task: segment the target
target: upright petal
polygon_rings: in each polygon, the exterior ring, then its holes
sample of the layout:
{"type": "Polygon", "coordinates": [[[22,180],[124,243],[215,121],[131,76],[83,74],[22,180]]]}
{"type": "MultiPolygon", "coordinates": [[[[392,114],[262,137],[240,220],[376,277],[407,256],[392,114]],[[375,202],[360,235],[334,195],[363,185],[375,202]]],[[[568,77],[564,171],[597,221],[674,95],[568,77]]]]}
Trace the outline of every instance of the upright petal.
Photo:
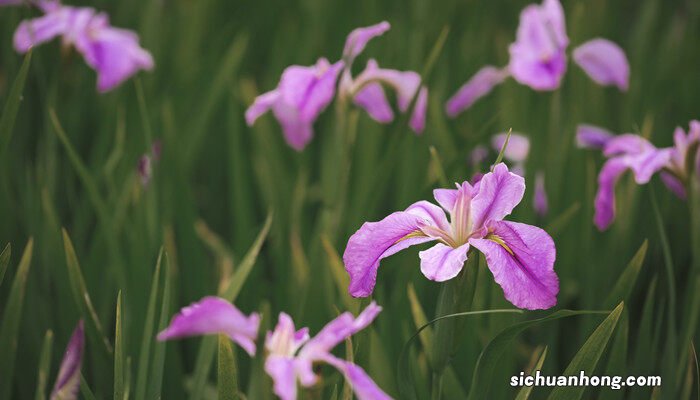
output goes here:
{"type": "Polygon", "coordinates": [[[373,119],[380,123],[388,123],[392,121],[394,117],[393,112],[386,97],[385,93],[380,83],[376,82],[372,82],[365,86],[356,93],[353,99],[354,103],[365,110],[373,119]]]}
{"type": "Polygon", "coordinates": [[[413,112],[410,118],[409,125],[416,134],[421,134],[425,127],[426,115],[427,111],[428,99],[428,90],[426,87],[422,87],[420,90],[414,106],[413,112]]]}
{"type": "Polygon", "coordinates": [[[397,95],[398,108],[402,112],[406,112],[421,83],[421,78],[419,74],[413,71],[401,71],[393,69],[388,69],[380,68],[376,60],[370,58],[364,71],[358,75],[354,82],[354,87],[361,88],[372,82],[380,82],[389,86],[395,90],[397,95]]]}
{"type": "MultiPolygon", "coordinates": [[[[526,161],[529,155],[530,141],[528,137],[522,134],[515,132],[511,132],[507,147],[504,149],[503,157],[510,162],[519,163],[526,161]]],[[[497,134],[492,138],[492,147],[496,152],[500,152],[504,145],[508,135],[505,131],[501,133],[497,134]]]]}
{"type": "Polygon", "coordinates": [[[615,187],[619,178],[628,167],[624,160],[620,157],[614,157],[605,162],[598,176],[598,189],[595,198],[594,205],[595,209],[594,222],[598,229],[602,231],[608,228],[615,218],[615,212],[616,208],[615,201],[615,187]]]}
{"type": "Polygon", "coordinates": [[[350,384],[358,400],[391,400],[391,397],[381,390],[378,386],[367,374],[362,368],[354,364],[337,358],[329,354],[324,360],[342,372],[346,379],[350,384]]]}
{"type": "Polygon", "coordinates": [[[502,69],[492,66],[486,66],[481,69],[454,94],[448,101],[446,105],[446,111],[449,117],[454,117],[465,110],[471,107],[477,100],[486,95],[497,85],[501,83],[508,77],[509,73],[507,69],[502,69]]]}
{"type": "Polygon", "coordinates": [[[434,239],[427,237],[407,237],[411,234],[419,232],[419,228],[425,223],[425,219],[406,212],[395,212],[378,222],[367,222],[354,234],[350,237],[343,256],[345,267],[350,277],[349,293],[355,297],[365,297],[371,294],[375,285],[380,260],[412,245],[423,243],[434,239]]]}
{"type": "Polygon", "coordinates": [[[266,373],[273,379],[273,391],[281,400],[296,400],[297,396],[297,390],[295,366],[295,359],[292,357],[287,357],[275,355],[269,355],[266,359],[264,366],[266,373]]]}
{"type": "Polygon", "coordinates": [[[367,327],[377,316],[381,312],[382,308],[373,301],[355,318],[350,312],[343,313],[330,322],[315,336],[306,343],[299,352],[298,358],[312,360],[322,360],[334,347],[359,331],[367,327]]]}
{"type": "Polygon", "coordinates": [[[260,321],[260,314],[254,313],[247,317],[233,305],[224,299],[216,297],[205,297],[200,301],[182,309],[173,319],[168,327],[157,336],[160,341],[199,335],[218,334],[224,334],[243,348],[251,356],[255,354],[255,342],[260,321]]]}
{"type": "Polygon", "coordinates": [[[457,276],[464,266],[467,259],[467,255],[469,248],[469,243],[453,248],[442,243],[438,243],[429,249],[424,251],[419,252],[421,263],[421,271],[426,278],[434,281],[441,282],[449,280],[457,276]]]}
{"type": "Polygon", "coordinates": [[[622,91],[627,91],[629,84],[629,76],[630,70],[627,58],[623,50],[616,44],[606,39],[596,38],[585,43],[576,48],[573,53],[573,60],[585,71],[588,76],[600,85],[615,85],[622,91]]]}
{"type": "Polygon", "coordinates": [[[507,221],[496,221],[490,223],[488,227],[490,233],[485,239],[471,239],[470,243],[484,254],[489,268],[493,275],[495,280],[503,289],[506,299],[519,308],[532,309],[547,309],[556,305],[559,288],[558,278],[553,268],[556,257],[556,250],[552,238],[543,230],[535,226],[507,221]]]}
{"type": "Polygon", "coordinates": [[[245,119],[248,126],[252,126],[257,119],[258,118],[272,108],[275,103],[279,98],[279,91],[275,89],[275,90],[270,91],[256,97],[252,105],[246,110],[245,115],[245,119]]]}
{"type": "Polygon", "coordinates": [[[450,212],[454,209],[459,193],[459,189],[445,189],[442,188],[433,190],[433,195],[435,199],[445,211],[450,212]]]}
{"type": "Polygon", "coordinates": [[[405,212],[422,218],[427,224],[441,229],[448,232],[450,226],[444,211],[443,209],[427,201],[422,200],[415,203],[408,207],[405,212]]]}
{"type": "Polygon", "coordinates": [[[615,136],[609,131],[600,127],[592,125],[583,124],[577,126],[576,137],[576,143],[578,148],[603,149],[609,140],[610,140],[615,136]]]}
{"type": "Polygon", "coordinates": [[[67,28],[67,23],[68,19],[65,11],[53,12],[37,18],[21,22],[15,31],[13,39],[15,50],[21,53],[25,53],[33,46],[49,41],[65,32],[67,28]]]}
{"type": "Polygon", "coordinates": [[[343,57],[350,62],[363,51],[368,42],[372,39],[383,34],[390,29],[390,24],[386,21],[371,26],[358,28],[352,31],[347,37],[343,53],[343,57]]]}
{"type": "Polygon", "coordinates": [[[472,231],[479,229],[489,220],[499,221],[511,213],[514,208],[521,202],[525,189],[525,183],[522,177],[508,171],[506,164],[500,163],[494,167],[493,171],[484,175],[479,184],[479,188],[478,192],[474,197],[471,204],[471,211],[472,231]]]}
{"type": "Polygon", "coordinates": [[[265,345],[266,350],[271,354],[288,357],[292,357],[296,352],[305,342],[309,340],[308,328],[303,328],[296,331],[293,319],[287,314],[283,312],[279,314],[278,322],[273,331],[268,331],[266,336],[265,345]]]}
{"type": "Polygon", "coordinates": [[[335,95],[335,84],[339,73],[345,64],[341,61],[331,64],[324,58],[320,58],[315,65],[310,67],[296,66],[290,66],[284,71],[280,81],[279,88],[284,102],[297,109],[300,119],[307,122],[315,120],[331,101],[335,95]]]}
{"type": "Polygon", "coordinates": [[[51,400],[76,400],[78,396],[78,392],[80,384],[80,371],[84,347],[84,328],[83,321],[80,320],[73,333],[69,341],[59,369],[58,375],[50,397],[51,400]]]}

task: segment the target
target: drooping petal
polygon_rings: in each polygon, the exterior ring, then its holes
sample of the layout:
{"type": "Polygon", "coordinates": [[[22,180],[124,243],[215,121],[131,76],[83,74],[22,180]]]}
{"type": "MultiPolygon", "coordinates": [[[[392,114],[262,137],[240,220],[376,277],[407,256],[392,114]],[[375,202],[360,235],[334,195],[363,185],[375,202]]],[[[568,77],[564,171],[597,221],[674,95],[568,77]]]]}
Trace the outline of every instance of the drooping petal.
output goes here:
{"type": "Polygon", "coordinates": [[[616,207],[615,202],[615,186],[619,178],[628,167],[624,160],[619,157],[615,157],[608,160],[603,166],[598,177],[598,189],[595,198],[594,205],[595,209],[594,222],[598,229],[602,231],[608,228],[614,219],[616,207]]]}
{"type": "Polygon", "coordinates": [[[64,34],[67,28],[67,24],[68,20],[66,12],[61,11],[59,12],[52,12],[37,18],[21,22],[15,31],[13,39],[15,50],[21,53],[25,53],[33,46],[49,41],[58,36],[64,34]]]}
{"type": "Polygon", "coordinates": [[[665,171],[660,172],[660,177],[665,186],[675,194],[678,198],[685,200],[687,196],[685,188],[683,184],[680,180],[670,173],[665,171]]]}
{"type": "Polygon", "coordinates": [[[337,358],[329,354],[324,361],[332,365],[342,373],[350,384],[358,400],[391,400],[391,397],[381,390],[378,386],[367,374],[362,368],[354,364],[337,358]]]}
{"type": "Polygon", "coordinates": [[[372,82],[363,87],[353,98],[353,102],[362,108],[376,121],[382,123],[389,123],[395,118],[392,110],[381,84],[376,82],[372,82]]]}
{"type": "Polygon", "coordinates": [[[467,258],[469,247],[468,243],[456,248],[453,248],[442,243],[438,243],[429,249],[424,251],[419,252],[421,263],[421,271],[428,279],[439,282],[447,281],[457,276],[462,269],[467,258]]]}
{"type": "Polygon", "coordinates": [[[287,357],[275,355],[269,355],[266,359],[264,366],[266,373],[273,379],[273,391],[281,400],[296,400],[297,396],[297,389],[295,365],[295,359],[292,357],[287,357]]]}
{"type": "Polygon", "coordinates": [[[479,229],[489,220],[499,221],[511,213],[514,208],[521,202],[525,189],[525,183],[522,177],[510,172],[504,163],[500,163],[494,167],[493,171],[484,175],[479,184],[478,192],[474,197],[471,204],[471,211],[472,231],[479,229]]]}
{"type": "Polygon", "coordinates": [[[629,76],[630,70],[628,60],[623,50],[616,44],[608,40],[600,38],[596,38],[585,43],[576,48],[573,52],[573,60],[585,71],[587,75],[597,83],[601,85],[615,85],[622,91],[627,91],[629,84],[629,76]]]}
{"type": "Polygon", "coordinates": [[[358,28],[352,31],[347,37],[343,53],[343,57],[350,61],[362,52],[369,41],[374,38],[383,34],[390,29],[390,24],[386,21],[371,26],[358,28]]]}
{"type": "Polygon", "coordinates": [[[577,125],[576,139],[577,147],[580,148],[599,149],[603,149],[609,140],[611,140],[614,136],[611,132],[603,128],[596,126],[583,124],[578,126],[577,125]]]}
{"type": "Polygon", "coordinates": [[[423,87],[420,90],[414,106],[413,112],[409,121],[409,125],[416,134],[420,134],[424,131],[425,127],[426,115],[427,111],[428,99],[428,92],[427,88],[423,87]]]}
{"type": "Polygon", "coordinates": [[[496,86],[504,81],[508,77],[509,73],[507,69],[502,69],[492,66],[486,66],[481,69],[454,94],[448,101],[446,105],[446,111],[449,117],[454,117],[472,106],[477,100],[486,95],[496,86]]]}
{"type": "Polygon", "coordinates": [[[544,175],[541,171],[536,174],[535,179],[535,189],[533,199],[533,207],[535,212],[538,216],[543,217],[548,213],[548,200],[545,185],[544,179],[544,175]]]}
{"type": "Polygon", "coordinates": [[[173,319],[168,327],[157,335],[161,341],[192,336],[214,334],[224,334],[239,345],[251,356],[255,354],[255,342],[260,321],[260,314],[254,313],[247,317],[232,304],[221,298],[209,296],[182,309],[173,319]]]}
{"type": "MultiPolygon", "coordinates": [[[[503,156],[506,160],[516,163],[520,163],[526,161],[529,155],[530,141],[528,137],[522,134],[515,132],[511,132],[507,146],[504,151],[503,156]]],[[[508,134],[504,132],[495,135],[492,139],[492,147],[496,152],[500,152],[504,145],[508,134]]]]}
{"type": "Polygon", "coordinates": [[[634,173],[635,181],[639,184],[644,184],[648,182],[655,173],[665,166],[671,159],[672,153],[672,149],[658,149],[645,139],[640,136],[632,134],[625,134],[616,136],[608,141],[603,150],[604,155],[608,157],[619,156],[634,173]]]}
{"type": "Polygon", "coordinates": [[[84,328],[83,321],[80,319],[69,341],[59,369],[58,375],[50,397],[51,400],[76,400],[78,396],[78,392],[80,384],[80,372],[84,347],[84,328]]]}
{"type": "Polygon", "coordinates": [[[279,98],[279,91],[275,89],[275,90],[270,91],[256,97],[252,105],[246,110],[245,115],[245,119],[248,126],[252,126],[259,117],[271,109],[275,103],[279,98]]]}
{"type": "Polygon", "coordinates": [[[299,359],[318,360],[323,360],[325,355],[329,354],[334,347],[359,331],[367,327],[377,316],[381,312],[382,308],[373,301],[355,318],[350,312],[346,312],[340,315],[324,326],[322,330],[305,344],[299,352],[299,359]]]}
{"type": "Polygon", "coordinates": [[[543,230],[535,226],[507,221],[494,221],[489,223],[488,227],[490,234],[484,239],[471,239],[470,243],[484,254],[489,268],[493,275],[496,282],[502,287],[506,299],[519,308],[532,309],[547,309],[556,305],[559,288],[558,278],[553,268],[556,257],[556,249],[552,238],[543,230]]]}
{"type": "Polygon", "coordinates": [[[280,124],[283,134],[285,140],[289,146],[298,151],[303,150],[313,137],[314,133],[313,128],[313,121],[308,121],[301,119],[298,109],[291,104],[279,101],[273,104],[273,113],[280,124]]]}
{"type": "Polygon", "coordinates": [[[405,212],[395,212],[378,222],[367,222],[354,234],[349,239],[343,257],[346,270],[350,277],[349,293],[355,297],[365,297],[371,294],[375,285],[380,260],[412,245],[423,243],[434,239],[427,237],[406,237],[410,234],[417,232],[425,222],[424,218],[405,212]]]}
{"type": "Polygon", "coordinates": [[[391,69],[380,68],[375,59],[369,59],[365,70],[357,76],[354,83],[355,87],[360,88],[371,82],[380,82],[389,86],[395,90],[397,95],[398,108],[402,112],[406,112],[416,92],[419,88],[421,81],[420,75],[413,71],[402,71],[391,69]]]}

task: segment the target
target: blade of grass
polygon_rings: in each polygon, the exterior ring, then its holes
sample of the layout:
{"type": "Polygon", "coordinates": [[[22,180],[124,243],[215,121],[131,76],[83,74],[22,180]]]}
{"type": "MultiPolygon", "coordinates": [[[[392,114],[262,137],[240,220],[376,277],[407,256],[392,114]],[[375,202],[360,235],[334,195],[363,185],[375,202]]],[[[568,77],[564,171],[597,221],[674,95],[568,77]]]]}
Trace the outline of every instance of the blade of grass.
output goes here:
{"type": "MultiPolygon", "coordinates": [[[[160,399],[161,395],[166,345],[167,342],[161,342],[157,341],[154,343],[153,358],[148,383],[147,399],[160,399]]],[[[162,259],[164,274],[164,278],[162,300],[158,328],[159,333],[167,327],[170,315],[171,292],[172,278],[172,272],[167,251],[163,253],[163,259],[162,259]]]]}
{"type": "Polygon", "coordinates": [[[104,331],[94,308],[81,271],[78,259],[71,240],[66,230],[62,228],[62,233],[64,245],[64,249],[70,284],[76,304],[84,319],[88,321],[89,331],[97,341],[101,342],[106,353],[111,355],[113,351],[112,347],[104,331]]]}
{"type": "Polygon", "coordinates": [[[232,342],[226,335],[218,335],[218,363],[217,378],[218,400],[238,400],[238,381],[236,363],[233,351],[232,342]]]}
{"type": "Polygon", "coordinates": [[[5,150],[9,144],[17,115],[22,101],[22,96],[32,56],[31,49],[26,55],[18,74],[13,83],[9,93],[7,102],[4,107],[0,121],[0,158],[4,155],[5,150]]]}
{"type": "MultiPolygon", "coordinates": [[[[544,346],[544,348],[540,354],[536,363],[532,370],[529,373],[529,375],[533,375],[537,371],[541,371],[544,361],[546,357],[548,348],[544,346]]],[[[535,386],[523,386],[516,396],[515,400],[528,400],[535,386]]]]}
{"type": "Polygon", "coordinates": [[[81,372],[80,379],[80,391],[82,395],[85,400],[96,400],[96,398],[94,394],[87,384],[87,382],[81,372]]]}
{"type": "MultiPolygon", "coordinates": [[[[577,353],[563,374],[565,376],[575,375],[582,371],[588,376],[592,375],[599,360],[601,358],[609,340],[616,327],[621,314],[624,308],[624,302],[621,302],[599,326],[595,330],[577,353]]],[[[574,400],[582,397],[586,387],[582,386],[570,386],[566,387],[562,386],[555,387],[548,399],[551,400],[574,400]]]]}
{"type": "MultiPolygon", "coordinates": [[[[509,128],[506,134],[506,138],[493,165],[494,166],[498,164],[503,160],[504,154],[505,151],[508,145],[512,132],[512,128],[509,128]]],[[[493,170],[493,167],[490,169],[493,170]]]]}
{"type": "Polygon", "coordinates": [[[114,400],[126,400],[125,395],[125,374],[123,341],[123,337],[122,294],[121,290],[119,290],[117,298],[115,330],[114,363],[114,400]]]}
{"type": "MultiPolygon", "coordinates": [[[[271,212],[268,215],[264,225],[251,247],[236,270],[228,286],[219,296],[231,302],[235,301],[255,262],[270,229],[273,217],[271,212]]],[[[202,398],[213,359],[216,352],[217,340],[213,337],[204,337],[201,342],[195,365],[195,369],[193,375],[193,383],[190,395],[190,400],[198,400],[202,398]]]]}
{"type": "Polygon", "coordinates": [[[355,314],[359,311],[360,302],[350,296],[347,290],[349,283],[349,279],[344,267],[343,262],[336,250],[325,235],[321,237],[322,244],[328,259],[328,264],[331,270],[331,275],[338,289],[341,299],[347,310],[355,314]]]}
{"type": "Polygon", "coordinates": [[[36,387],[35,396],[35,400],[46,400],[46,389],[48,382],[50,370],[51,355],[53,340],[53,332],[47,329],[42,346],[40,355],[36,387]]]}
{"type": "Polygon", "coordinates": [[[30,238],[25,248],[21,259],[3,312],[2,325],[0,328],[0,399],[7,399],[11,398],[11,392],[14,373],[15,369],[14,366],[18,343],[19,326],[21,318],[23,314],[22,310],[26,291],[26,284],[33,253],[33,239],[30,238]]]}
{"type": "MultiPolygon", "coordinates": [[[[410,282],[407,288],[408,297],[411,307],[411,311],[416,329],[418,329],[428,324],[427,318],[415,292],[414,286],[410,282]]],[[[419,336],[420,341],[429,362],[432,362],[432,353],[433,333],[430,327],[426,327],[422,331],[419,336]]]]}
{"type": "Polygon", "coordinates": [[[575,202],[570,206],[555,219],[549,224],[545,230],[552,236],[555,237],[561,230],[567,226],[567,225],[579,211],[582,205],[578,202],[575,202]]]}
{"type": "MultiPolygon", "coordinates": [[[[605,372],[605,376],[623,376],[629,372],[627,362],[629,343],[629,319],[628,312],[625,308],[622,313],[618,323],[619,327],[615,335],[614,341],[611,348],[609,358],[605,372]]],[[[620,390],[609,390],[601,391],[599,400],[620,400],[624,398],[625,392],[625,388],[620,388],[620,390]]]]}
{"type": "Polygon", "coordinates": [[[151,354],[150,350],[151,344],[154,339],[153,331],[156,317],[156,307],[160,278],[161,265],[164,251],[163,247],[161,247],[156,264],[151,287],[151,291],[149,297],[145,322],[140,350],[137,374],[137,380],[135,396],[136,400],[145,399],[146,387],[148,380],[149,363],[151,354]]]}
{"type": "Polygon", "coordinates": [[[563,318],[582,315],[587,315],[608,313],[604,311],[582,311],[560,310],[547,316],[537,319],[520,322],[506,328],[497,334],[486,346],[479,356],[471,382],[469,394],[469,399],[484,399],[488,398],[489,389],[494,372],[498,366],[501,357],[510,346],[511,341],[526,329],[539,324],[563,318]]]}
{"type": "Polygon", "coordinates": [[[606,307],[612,307],[621,301],[627,301],[633,289],[645,258],[648,245],[648,240],[645,239],[641,246],[630,261],[618,280],[604,303],[606,307]]]}
{"type": "Polygon", "coordinates": [[[11,245],[12,244],[8,243],[0,254],[0,285],[1,287],[11,256],[11,245]]]}

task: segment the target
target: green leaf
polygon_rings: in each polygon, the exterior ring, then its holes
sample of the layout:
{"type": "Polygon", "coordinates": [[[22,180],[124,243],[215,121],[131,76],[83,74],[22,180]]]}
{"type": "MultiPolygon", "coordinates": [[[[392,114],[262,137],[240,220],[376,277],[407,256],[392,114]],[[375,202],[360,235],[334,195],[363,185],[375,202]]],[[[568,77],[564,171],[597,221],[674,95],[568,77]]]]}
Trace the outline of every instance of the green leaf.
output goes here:
{"type": "Polygon", "coordinates": [[[489,389],[493,375],[499,364],[501,356],[509,349],[511,341],[526,329],[539,324],[563,318],[582,315],[601,314],[607,312],[595,311],[584,311],[560,310],[545,317],[537,319],[520,322],[506,328],[497,334],[487,345],[481,353],[477,362],[471,383],[469,398],[475,400],[488,398],[489,389]]]}
{"type": "Polygon", "coordinates": [[[46,400],[46,388],[48,383],[50,370],[51,355],[53,340],[53,332],[47,329],[42,346],[40,355],[36,387],[35,396],[35,400],[46,400]]]}
{"type": "Polygon", "coordinates": [[[18,342],[19,324],[23,314],[22,310],[26,289],[26,284],[32,258],[33,250],[33,240],[31,237],[26,246],[19,264],[4,310],[2,321],[0,328],[0,399],[7,399],[11,398],[11,391],[14,373],[15,369],[14,365],[17,349],[18,342]]]}
{"type": "Polygon", "coordinates": [[[218,335],[218,372],[217,376],[218,400],[236,400],[239,398],[238,393],[238,381],[236,363],[233,351],[232,343],[231,339],[224,335],[218,335]]]}
{"type": "Polygon", "coordinates": [[[342,301],[346,309],[354,314],[359,313],[360,302],[350,296],[347,289],[349,285],[349,278],[347,273],[345,270],[343,262],[336,250],[326,236],[322,234],[321,239],[322,245],[327,256],[328,266],[331,271],[331,275],[335,283],[342,301]]]}
{"type": "Polygon", "coordinates": [[[493,310],[484,310],[464,312],[445,315],[436,318],[421,326],[409,339],[404,345],[399,356],[397,367],[397,380],[398,388],[402,398],[413,399],[417,398],[413,380],[408,369],[410,364],[406,358],[412,343],[420,335],[423,330],[427,329],[438,321],[449,320],[455,318],[487,314],[508,313],[515,313],[522,314],[523,310],[513,309],[497,309],[493,310]]]}
{"type": "MultiPolygon", "coordinates": [[[[165,357],[166,342],[156,341],[154,345],[152,368],[149,377],[149,383],[147,399],[160,399],[161,395],[165,357]]],[[[167,328],[170,315],[171,292],[172,278],[172,273],[167,252],[163,252],[162,262],[164,266],[164,286],[158,328],[159,332],[167,328]]]]}
{"type": "Polygon", "coordinates": [[[10,141],[15,122],[22,100],[22,94],[25,84],[28,71],[32,56],[32,51],[30,50],[25,57],[19,72],[13,83],[8,96],[8,100],[3,109],[2,115],[0,118],[0,157],[2,157],[10,141]]]}
{"type": "MultiPolygon", "coordinates": [[[[410,282],[407,287],[407,292],[413,318],[416,329],[419,329],[428,324],[427,318],[415,292],[413,285],[410,282]]],[[[419,339],[429,361],[432,362],[432,353],[433,333],[430,327],[428,326],[421,331],[419,335],[419,339]]]]}
{"type": "Polygon", "coordinates": [[[85,400],[96,400],[96,398],[94,394],[90,388],[89,387],[85,379],[83,374],[81,372],[80,379],[80,391],[83,396],[85,400]]]}
{"type": "Polygon", "coordinates": [[[139,358],[137,373],[138,372],[135,396],[135,400],[141,400],[145,398],[146,388],[148,381],[149,363],[151,355],[150,347],[155,338],[153,330],[155,325],[157,300],[160,281],[160,272],[164,249],[161,247],[158,257],[153,277],[144,326],[139,358]]]}
{"type": "Polygon", "coordinates": [[[111,354],[113,350],[111,345],[105,334],[96,312],[94,308],[83,277],[75,250],[66,229],[62,229],[63,240],[69,279],[75,302],[83,317],[87,322],[89,328],[88,332],[94,336],[96,340],[102,343],[103,347],[107,354],[111,354]]]}
{"type": "Polygon", "coordinates": [[[648,245],[648,240],[644,240],[640,248],[630,261],[618,280],[604,303],[606,307],[612,307],[622,301],[627,301],[632,291],[644,261],[648,245]]]}
{"type": "Polygon", "coordinates": [[[116,310],[115,333],[114,362],[114,400],[126,400],[125,395],[125,374],[123,340],[122,292],[121,289],[118,293],[116,310]]]}
{"type": "Polygon", "coordinates": [[[574,202],[576,203],[571,204],[567,209],[558,216],[549,224],[545,230],[547,232],[554,238],[563,228],[567,226],[580,209],[582,205],[578,202],[574,202]]]}
{"type": "Polygon", "coordinates": [[[11,245],[12,244],[8,243],[0,254],[0,285],[1,287],[11,256],[11,245]]]}
{"type": "Polygon", "coordinates": [[[493,165],[495,165],[494,166],[498,164],[503,160],[504,154],[505,151],[508,145],[512,132],[512,128],[509,128],[506,134],[506,138],[493,165]]]}
{"type": "Polygon", "coordinates": [[[441,158],[434,146],[430,146],[429,150],[431,157],[431,163],[434,171],[437,176],[439,183],[441,187],[449,187],[449,182],[446,176],[441,158]]]}
{"type": "MultiPolygon", "coordinates": [[[[581,370],[588,376],[592,375],[599,360],[603,354],[608,342],[614,331],[624,307],[624,302],[621,302],[595,330],[577,353],[562,375],[568,376],[578,374],[581,370]]],[[[586,387],[584,386],[558,386],[553,390],[548,398],[550,400],[572,400],[581,398],[586,387]]]]}
{"type": "MultiPolygon", "coordinates": [[[[532,370],[529,373],[529,375],[533,375],[537,371],[541,371],[544,361],[546,357],[548,348],[544,347],[540,354],[536,363],[532,370]]],[[[523,386],[516,396],[515,400],[528,400],[532,391],[534,388],[534,386],[523,386]]]]}
{"type": "MultiPolygon", "coordinates": [[[[622,376],[628,373],[627,358],[629,343],[629,321],[628,312],[625,308],[622,313],[619,324],[611,350],[607,366],[605,372],[605,376],[622,376]]],[[[600,400],[620,400],[624,398],[625,388],[618,390],[605,390],[600,392],[600,400]]]]}
{"type": "MultiPolygon", "coordinates": [[[[268,214],[264,225],[253,244],[246,254],[241,263],[236,270],[229,283],[228,287],[223,290],[220,296],[231,302],[235,301],[255,262],[270,229],[272,222],[272,213],[268,214]]],[[[197,400],[202,398],[213,359],[216,352],[217,340],[213,337],[204,337],[200,346],[195,365],[195,369],[193,375],[193,383],[190,395],[190,400],[197,400]]]]}

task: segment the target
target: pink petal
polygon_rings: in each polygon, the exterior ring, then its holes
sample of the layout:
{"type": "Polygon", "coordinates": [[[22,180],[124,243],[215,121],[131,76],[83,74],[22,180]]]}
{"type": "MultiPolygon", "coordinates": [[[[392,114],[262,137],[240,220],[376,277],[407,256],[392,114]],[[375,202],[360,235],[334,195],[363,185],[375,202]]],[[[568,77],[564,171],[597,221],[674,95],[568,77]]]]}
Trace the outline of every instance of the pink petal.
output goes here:
{"type": "Polygon", "coordinates": [[[350,384],[358,400],[391,400],[391,397],[382,391],[378,386],[367,374],[362,368],[354,364],[337,358],[329,354],[325,361],[332,365],[342,372],[345,377],[350,384]]]}
{"type": "Polygon", "coordinates": [[[445,211],[451,212],[454,208],[456,203],[459,192],[457,189],[433,189],[433,195],[435,199],[445,211]]]}
{"type": "Polygon", "coordinates": [[[608,141],[615,136],[609,131],[603,128],[596,126],[583,124],[577,126],[576,138],[577,148],[601,149],[606,145],[608,141]]]}
{"type": "Polygon", "coordinates": [[[245,119],[248,126],[252,126],[258,118],[272,108],[275,103],[279,98],[279,91],[276,89],[265,93],[257,97],[252,105],[246,110],[245,115],[245,119]]]}
{"type": "Polygon", "coordinates": [[[598,177],[598,190],[596,194],[594,203],[595,209],[594,222],[598,229],[602,231],[608,228],[615,218],[615,186],[619,178],[628,167],[624,160],[619,157],[615,157],[608,160],[603,166],[598,177]]]}
{"type": "Polygon", "coordinates": [[[271,354],[286,356],[293,356],[300,347],[309,340],[308,328],[303,328],[296,331],[294,323],[288,314],[283,312],[279,314],[277,325],[272,332],[268,332],[266,336],[265,345],[266,350],[271,354]]]}
{"type": "Polygon", "coordinates": [[[479,184],[479,188],[478,192],[474,197],[471,204],[471,211],[472,231],[479,229],[489,220],[499,221],[511,213],[514,208],[521,202],[525,189],[525,183],[522,177],[508,171],[506,164],[500,163],[494,167],[493,171],[484,175],[479,184]]]}
{"type": "MultiPolygon", "coordinates": [[[[530,141],[528,137],[519,133],[512,132],[508,141],[508,144],[504,151],[503,157],[507,160],[516,163],[524,162],[528,158],[530,146],[530,141]]],[[[508,133],[503,132],[495,135],[492,139],[492,147],[496,152],[500,152],[505,142],[508,133]]]]}
{"type": "Polygon", "coordinates": [[[629,76],[630,70],[627,58],[623,50],[616,44],[606,39],[596,38],[585,43],[576,48],[573,53],[573,59],[588,75],[592,79],[600,85],[615,85],[622,91],[627,91],[629,84],[629,76]]]}
{"type": "Polygon", "coordinates": [[[343,57],[352,60],[363,51],[369,41],[374,38],[383,34],[390,29],[390,24],[386,21],[371,26],[358,28],[352,31],[347,37],[343,53],[343,57]]]}
{"type": "Polygon", "coordinates": [[[486,66],[481,69],[467,82],[449,99],[446,105],[446,111],[449,117],[454,117],[465,110],[471,107],[477,100],[486,95],[497,85],[501,83],[508,77],[509,73],[507,69],[502,69],[492,66],[486,66]]]}
{"type": "Polygon", "coordinates": [[[420,201],[413,204],[406,209],[405,212],[420,217],[429,225],[437,227],[445,231],[449,231],[450,225],[443,209],[427,201],[420,201]]]}
{"type": "Polygon", "coordinates": [[[378,315],[383,309],[373,301],[356,317],[348,312],[343,313],[327,324],[324,327],[320,332],[306,343],[299,352],[299,359],[318,360],[323,359],[336,346],[344,340],[367,327],[378,315]]]}
{"type": "Polygon", "coordinates": [[[471,239],[470,243],[485,255],[488,266],[492,273],[496,282],[502,287],[506,299],[519,308],[532,309],[547,309],[556,305],[559,288],[558,278],[553,268],[556,257],[556,250],[552,238],[543,230],[535,226],[507,221],[497,221],[489,224],[488,228],[491,235],[495,236],[497,241],[489,240],[489,236],[483,239],[471,239]]]}
{"type": "Polygon", "coordinates": [[[375,120],[380,123],[388,123],[392,121],[394,117],[394,115],[381,84],[373,82],[366,85],[354,96],[353,101],[354,103],[362,108],[375,120]]]}
{"type": "Polygon", "coordinates": [[[274,355],[269,355],[266,360],[264,366],[266,373],[273,379],[273,392],[283,400],[295,400],[297,397],[297,390],[295,364],[295,359],[292,357],[286,357],[274,355]]]}
{"type": "Polygon", "coordinates": [[[533,200],[533,207],[535,211],[538,216],[543,217],[548,213],[548,201],[547,194],[545,189],[544,174],[541,172],[537,172],[535,179],[535,188],[533,200]]]}
{"type": "Polygon", "coordinates": [[[216,297],[205,297],[200,301],[182,309],[173,319],[168,327],[158,335],[158,340],[162,341],[172,339],[192,336],[214,334],[224,334],[243,348],[251,356],[255,354],[255,342],[260,321],[260,314],[254,313],[247,317],[233,305],[224,299],[216,297]]]}
{"type": "Polygon", "coordinates": [[[428,91],[426,87],[422,87],[419,93],[415,103],[413,113],[409,121],[409,125],[413,130],[417,134],[421,134],[424,130],[425,126],[426,116],[428,101],[428,91]]]}
{"type": "Polygon", "coordinates": [[[365,297],[371,294],[375,285],[380,260],[413,245],[433,240],[428,237],[422,237],[404,238],[410,234],[416,232],[426,223],[424,219],[406,212],[395,212],[378,222],[367,222],[354,234],[349,239],[343,257],[346,270],[350,277],[349,293],[355,297],[365,297]]]}
{"type": "Polygon", "coordinates": [[[428,279],[439,282],[447,281],[457,276],[462,269],[467,258],[467,254],[470,247],[468,243],[457,248],[453,248],[442,243],[439,243],[427,250],[419,252],[421,263],[421,271],[428,279]]]}
{"type": "Polygon", "coordinates": [[[67,28],[67,14],[64,12],[53,12],[37,18],[21,22],[15,32],[13,41],[16,51],[23,53],[27,52],[31,47],[49,41],[65,32],[67,28]]]}
{"type": "Polygon", "coordinates": [[[665,186],[670,190],[678,197],[684,200],[688,197],[684,186],[682,182],[672,174],[665,171],[661,171],[660,177],[665,186]]]}
{"type": "Polygon", "coordinates": [[[84,328],[83,321],[80,320],[73,333],[69,341],[59,369],[58,375],[50,397],[51,400],[76,400],[78,396],[78,392],[80,384],[80,372],[84,347],[84,328]]]}

